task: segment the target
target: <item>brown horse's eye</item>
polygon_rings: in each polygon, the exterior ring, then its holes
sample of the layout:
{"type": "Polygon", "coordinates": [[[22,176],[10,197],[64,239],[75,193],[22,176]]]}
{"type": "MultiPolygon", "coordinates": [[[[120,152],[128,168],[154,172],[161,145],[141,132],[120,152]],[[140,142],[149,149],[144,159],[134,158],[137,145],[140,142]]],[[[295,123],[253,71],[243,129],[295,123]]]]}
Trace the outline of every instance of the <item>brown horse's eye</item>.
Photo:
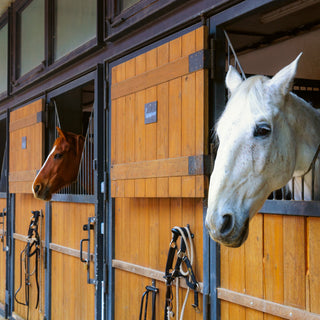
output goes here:
{"type": "Polygon", "coordinates": [[[59,153],[58,153],[54,155],[54,159],[56,159],[57,160],[62,158],[63,156],[63,154],[59,153]]]}

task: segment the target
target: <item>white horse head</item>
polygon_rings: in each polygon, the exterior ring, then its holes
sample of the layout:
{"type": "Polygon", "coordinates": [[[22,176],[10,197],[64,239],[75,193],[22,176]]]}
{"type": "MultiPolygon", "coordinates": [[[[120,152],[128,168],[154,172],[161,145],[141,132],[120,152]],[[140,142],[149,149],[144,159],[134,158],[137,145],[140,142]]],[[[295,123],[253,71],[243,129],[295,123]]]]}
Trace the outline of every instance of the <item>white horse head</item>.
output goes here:
{"type": "Polygon", "coordinates": [[[261,207],[271,192],[286,185],[291,178],[305,174],[309,168],[320,142],[320,114],[306,102],[290,92],[301,53],[293,62],[281,70],[271,79],[264,76],[254,76],[243,81],[236,69],[230,67],[226,77],[226,84],[231,95],[224,112],[218,122],[216,128],[216,133],[219,143],[214,169],[210,179],[206,225],[212,238],[227,246],[238,247],[246,240],[249,230],[249,221],[261,207]]]}

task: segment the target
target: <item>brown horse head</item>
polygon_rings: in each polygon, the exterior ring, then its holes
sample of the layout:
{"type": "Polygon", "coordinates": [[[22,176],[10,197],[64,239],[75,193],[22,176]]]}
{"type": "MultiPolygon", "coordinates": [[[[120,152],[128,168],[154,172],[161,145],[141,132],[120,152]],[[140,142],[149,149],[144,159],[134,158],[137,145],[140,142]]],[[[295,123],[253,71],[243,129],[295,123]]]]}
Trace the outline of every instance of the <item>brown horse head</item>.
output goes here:
{"type": "Polygon", "coordinates": [[[47,201],[51,199],[52,195],[65,186],[71,183],[77,179],[82,152],[84,144],[84,136],[62,131],[58,126],[57,129],[59,136],[55,141],[53,147],[46,160],[35,179],[32,186],[32,190],[35,198],[38,198],[47,201]]]}

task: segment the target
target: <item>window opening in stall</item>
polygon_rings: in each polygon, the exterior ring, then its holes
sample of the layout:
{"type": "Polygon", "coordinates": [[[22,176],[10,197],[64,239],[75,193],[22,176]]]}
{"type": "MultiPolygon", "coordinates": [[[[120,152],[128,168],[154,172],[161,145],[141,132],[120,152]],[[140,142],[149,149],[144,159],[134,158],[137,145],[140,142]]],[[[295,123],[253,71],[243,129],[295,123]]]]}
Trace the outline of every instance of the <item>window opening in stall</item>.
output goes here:
{"type": "MultiPolygon", "coordinates": [[[[320,171],[320,167],[319,160],[313,163],[312,167],[308,173],[301,177],[294,178],[284,187],[271,193],[268,199],[271,200],[277,200],[320,201],[320,177],[315,173],[320,171]],[[311,192],[309,193],[305,192],[307,184],[311,192]]],[[[320,80],[300,79],[295,79],[292,92],[311,104],[315,109],[320,109],[320,80]]],[[[226,39],[226,47],[227,61],[226,59],[227,66],[232,65],[239,71],[243,79],[252,75],[247,75],[241,66],[236,53],[233,47],[229,37],[226,31],[224,31],[226,39]]]]}
{"type": "Polygon", "coordinates": [[[55,19],[54,28],[54,59],[57,60],[84,44],[96,37],[97,31],[97,1],[77,0],[55,0],[54,15],[55,19]]]}
{"type": "Polygon", "coordinates": [[[121,11],[125,10],[132,6],[141,0],[120,0],[120,5],[121,11]]]}
{"type": "Polygon", "coordinates": [[[85,138],[85,142],[80,165],[77,180],[70,185],[60,190],[58,194],[92,195],[94,195],[94,179],[93,168],[94,146],[94,115],[93,111],[94,99],[94,81],[66,92],[51,99],[49,107],[49,125],[48,144],[50,149],[58,135],[56,127],[60,127],[64,131],[83,135],[85,138]]]}
{"type": "Polygon", "coordinates": [[[18,66],[18,71],[17,78],[29,72],[35,68],[42,64],[45,59],[45,2],[42,0],[33,0],[20,14],[18,18],[20,21],[20,37],[19,41],[20,45],[19,59],[20,63],[20,69],[18,66]]]}
{"type": "Polygon", "coordinates": [[[0,63],[0,96],[2,95],[1,94],[7,91],[7,87],[8,71],[7,72],[8,66],[8,24],[3,25],[2,28],[0,24],[0,58],[1,56],[0,63]]]}

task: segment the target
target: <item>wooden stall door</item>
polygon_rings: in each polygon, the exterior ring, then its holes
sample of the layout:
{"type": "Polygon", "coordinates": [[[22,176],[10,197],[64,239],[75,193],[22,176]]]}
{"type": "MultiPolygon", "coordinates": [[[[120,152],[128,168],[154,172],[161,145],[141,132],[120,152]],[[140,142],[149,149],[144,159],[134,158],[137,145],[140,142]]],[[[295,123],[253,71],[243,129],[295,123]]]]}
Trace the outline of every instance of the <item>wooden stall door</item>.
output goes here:
{"type": "MultiPolygon", "coordinates": [[[[10,117],[9,130],[10,134],[9,157],[9,192],[15,194],[14,215],[14,232],[13,236],[14,240],[14,286],[11,298],[14,304],[14,314],[26,319],[29,314],[30,319],[43,319],[44,315],[44,276],[43,251],[41,246],[41,255],[39,263],[38,282],[39,280],[39,308],[35,309],[37,298],[37,287],[34,273],[30,278],[29,292],[30,296],[29,312],[27,307],[14,301],[13,295],[21,285],[21,289],[17,294],[17,300],[25,304],[24,265],[20,260],[20,255],[26,246],[29,226],[33,211],[39,210],[44,215],[40,218],[39,225],[39,233],[42,243],[45,239],[44,231],[45,227],[44,221],[45,203],[42,201],[34,199],[32,192],[32,183],[43,162],[44,156],[44,101],[40,99],[22,107],[10,112],[10,117]],[[22,283],[20,283],[20,275],[22,275],[22,283]]],[[[30,266],[30,270],[34,270],[35,266],[35,259],[31,259],[30,266]]]]}
{"type": "MultiPolygon", "coordinates": [[[[17,294],[16,297],[18,301],[25,303],[25,270],[23,260],[21,265],[20,257],[21,253],[25,248],[27,244],[27,238],[30,221],[32,215],[31,211],[41,210],[43,215],[39,220],[39,225],[38,229],[40,238],[43,245],[45,238],[45,203],[42,201],[34,199],[33,195],[29,194],[16,194],[15,199],[15,222],[13,238],[14,238],[14,294],[22,284],[21,289],[17,294]],[[20,276],[22,276],[22,283],[20,283],[20,276]]],[[[45,277],[44,264],[43,246],[41,246],[41,252],[38,266],[39,266],[38,278],[39,288],[39,308],[36,310],[37,293],[35,273],[30,276],[29,297],[29,319],[39,320],[44,318],[45,277]]],[[[27,319],[28,309],[27,307],[14,301],[14,314],[24,319],[27,319]]],[[[30,259],[30,268],[31,272],[35,270],[35,256],[30,259]]]]}
{"type": "Polygon", "coordinates": [[[6,246],[6,217],[4,214],[6,211],[6,199],[4,198],[0,198],[0,307],[3,311],[4,309],[5,302],[6,280],[6,253],[3,249],[4,246],[6,246]]]}
{"type": "MultiPolygon", "coordinates": [[[[165,296],[164,272],[171,235],[171,227],[189,225],[195,236],[194,240],[196,255],[194,266],[197,279],[201,283],[203,279],[203,201],[207,188],[207,178],[204,173],[206,155],[208,154],[207,140],[208,132],[208,106],[207,85],[208,71],[204,63],[207,45],[207,27],[200,27],[112,68],[111,105],[111,194],[114,199],[114,258],[112,264],[115,271],[115,282],[114,301],[115,319],[138,319],[141,297],[147,285],[151,285],[153,278],[160,291],[156,299],[156,320],[163,319],[165,296]]],[[[202,294],[199,303],[201,312],[197,313],[192,309],[193,294],[191,293],[188,301],[184,319],[202,319],[204,314],[202,308],[202,294]]],[[[180,308],[186,293],[186,289],[180,289],[180,308]]]]}
{"type": "Polygon", "coordinates": [[[173,40],[117,66],[112,69],[112,76],[111,97],[112,101],[111,140],[111,193],[113,197],[204,197],[207,186],[207,179],[204,173],[204,164],[208,149],[208,115],[207,76],[208,71],[205,66],[207,43],[207,30],[204,26],[183,36],[173,40]]]}
{"type": "MultiPolygon", "coordinates": [[[[95,286],[87,283],[87,265],[80,261],[80,240],[87,237],[88,232],[83,230],[83,225],[88,224],[88,217],[95,217],[95,208],[94,204],[52,202],[52,223],[51,227],[52,233],[52,237],[50,245],[51,257],[52,261],[51,266],[52,273],[51,278],[52,289],[51,290],[51,320],[70,319],[85,320],[94,319],[95,311],[95,301],[94,297],[95,293],[95,286]]],[[[94,271],[93,260],[90,263],[91,278],[94,278],[94,271]]],[[[94,254],[94,236],[92,230],[92,240],[90,252],[94,254]]],[[[85,243],[83,250],[87,252],[87,247],[85,243]]],[[[85,254],[83,258],[88,258],[85,254]]]]}
{"type": "Polygon", "coordinates": [[[43,119],[44,101],[40,99],[28,105],[11,112],[10,115],[10,123],[9,127],[10,135],[9,162],[9,187],[10,193],[32,193],[32,183],[39,169],[40,169],[43,163],[45,150],[44,149],[44,126],[43,119]]]}
{"type": "Polygon", "coordinates": [[[244,320],[251,319],[258,320],[303,319],[320,319],[320,275],[319,262],[320,245],[319,229],[320,225],[319,218],[310,218],[298,216],[290,216],[263,214],[257,214],[251,222],[248,240],[242,247],[234,249],[221,246],[221,286],[218,290],[218,295],[221,299],[221,319],[235,319],[244,320]]]}

